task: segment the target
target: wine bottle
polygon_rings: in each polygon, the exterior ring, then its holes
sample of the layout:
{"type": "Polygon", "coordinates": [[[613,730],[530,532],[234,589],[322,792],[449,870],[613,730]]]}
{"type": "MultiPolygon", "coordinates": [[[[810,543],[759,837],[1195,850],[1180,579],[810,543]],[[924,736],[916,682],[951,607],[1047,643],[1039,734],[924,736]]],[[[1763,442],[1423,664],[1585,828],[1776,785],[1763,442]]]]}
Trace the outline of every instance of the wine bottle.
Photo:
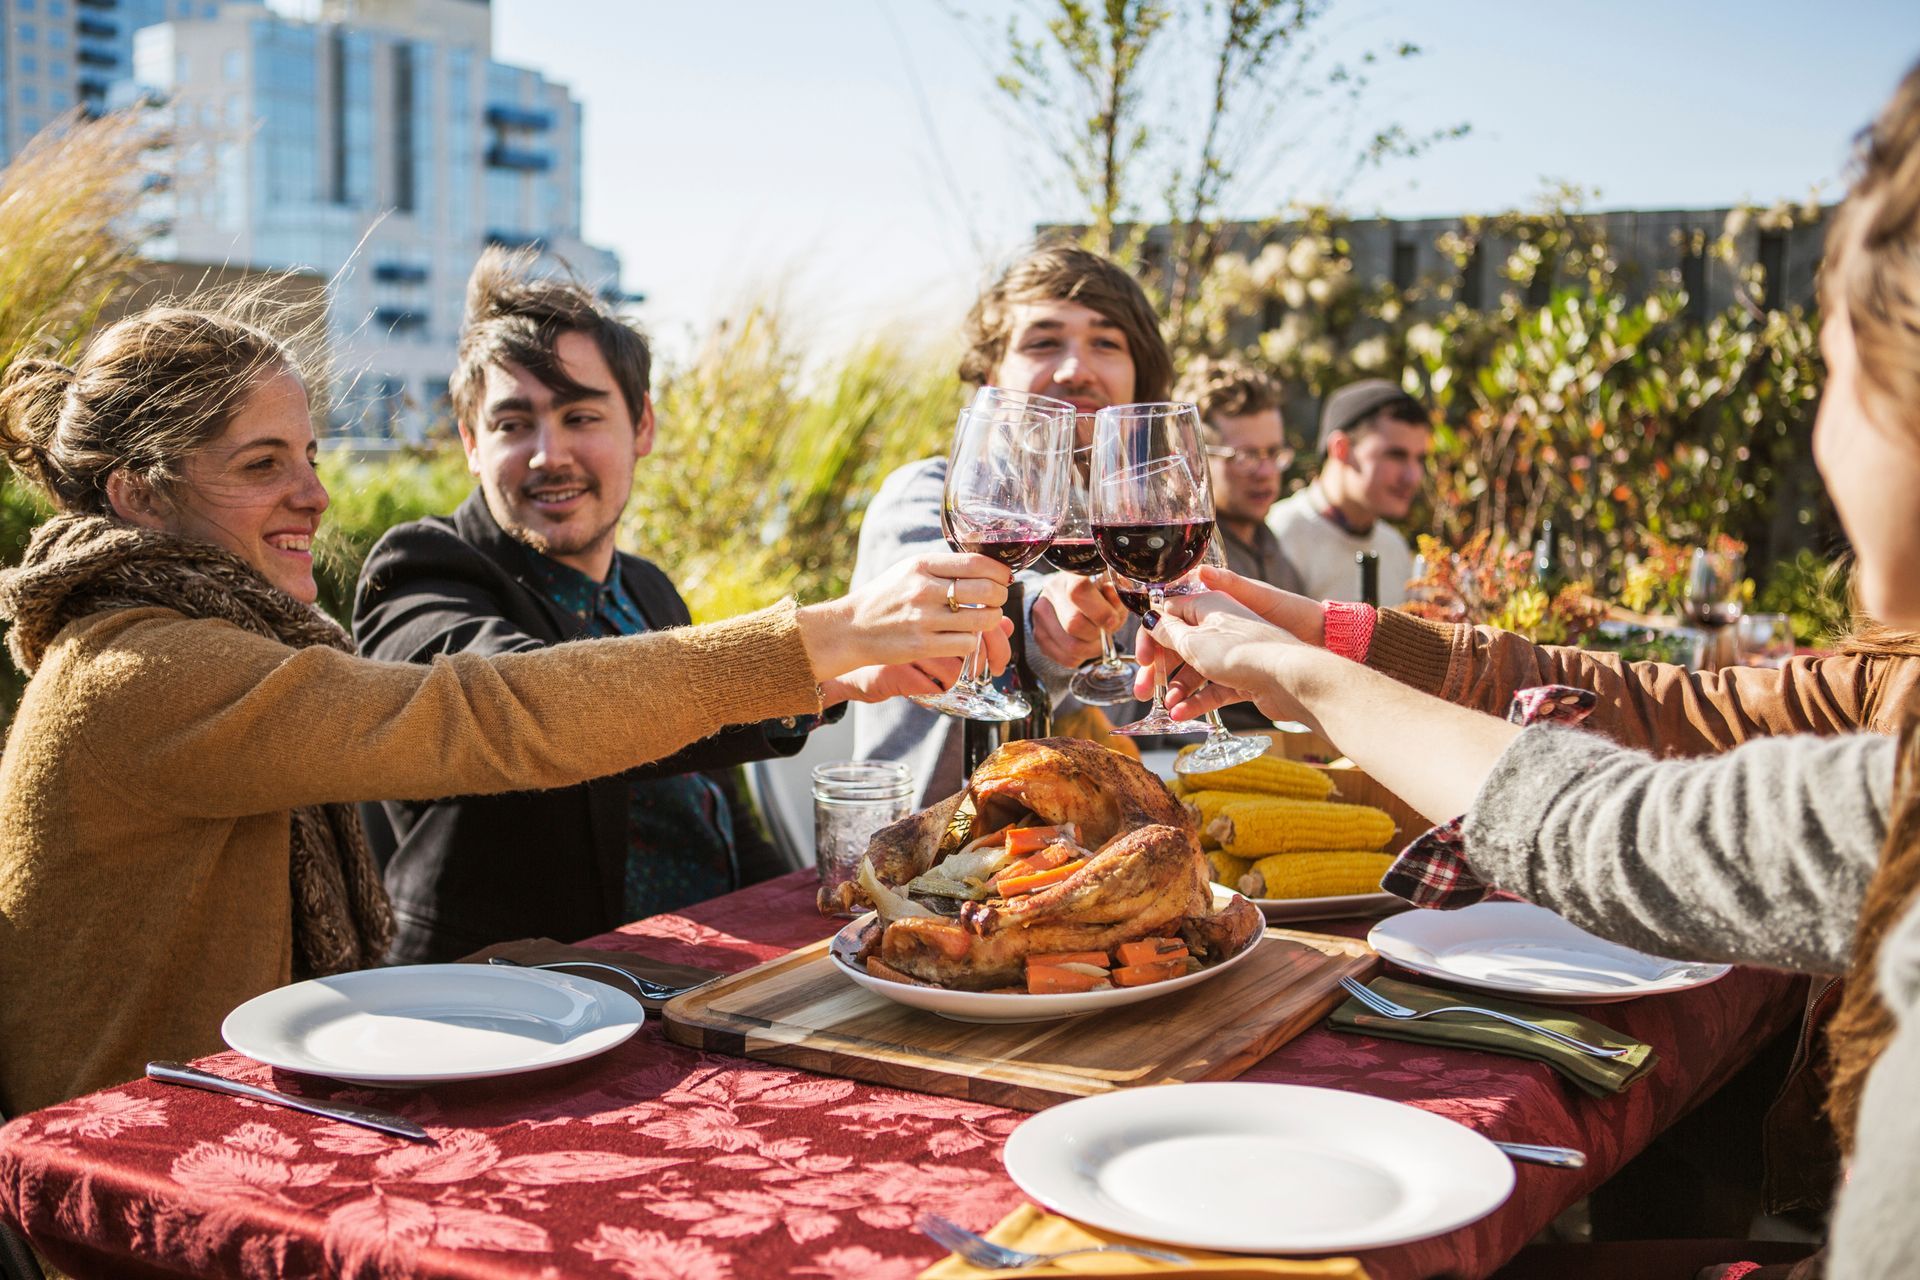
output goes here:
{"type": "Polygon", "coordinates": [[[1356,554],[1356,561],[1359,567],[1359,589],[1360,603],[1375,607],[1379,606],[1379,558],[1377,552],[1367,551],[1356,554]]]}

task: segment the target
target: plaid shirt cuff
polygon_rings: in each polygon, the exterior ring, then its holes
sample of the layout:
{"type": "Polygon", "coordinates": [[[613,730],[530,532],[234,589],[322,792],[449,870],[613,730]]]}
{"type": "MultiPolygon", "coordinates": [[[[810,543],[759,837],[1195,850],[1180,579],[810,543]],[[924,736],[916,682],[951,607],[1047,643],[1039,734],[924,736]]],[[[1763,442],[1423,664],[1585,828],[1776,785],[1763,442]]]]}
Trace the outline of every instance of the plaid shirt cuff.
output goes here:
{"type": "MultiPolygon", "coordinates": [[[[1381,888],[1423,908],[1456,909],[1482,901],[1494,890],[1475,875],[1464,853],[1463,818],[1455,818],[1422,834],[1407,846],[1382,879],[1381,888]]],[[[1565,686],[1545,686],[1517,691],[1506,715],[1510,722],[1524,726],[1550,722],[1574,725],[1585,719],[1598,702],[1594,693],[1565,686]]]]}

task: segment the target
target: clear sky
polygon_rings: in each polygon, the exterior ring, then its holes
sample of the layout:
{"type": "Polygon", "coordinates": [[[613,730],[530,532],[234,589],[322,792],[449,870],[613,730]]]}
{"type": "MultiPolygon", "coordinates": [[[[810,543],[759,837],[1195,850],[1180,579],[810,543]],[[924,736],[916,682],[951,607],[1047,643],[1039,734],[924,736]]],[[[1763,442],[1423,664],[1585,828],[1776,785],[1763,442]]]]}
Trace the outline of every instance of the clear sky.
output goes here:
{"type": "MultiPolygon", "coordinates": [[[[494,0],[496,58],[538,68],[571,87],[586,109],[586,234],[623,255],[626,286],[649,296],[639,313],[669,352],[751,296],[775,293],[830,346],[874,334],[955,328],[975,288],[1040,222],[1076,219],[1081,213],[1040,144],[1007,113],[991,81],[998,41],[953,11],[1003,23],[1015,0],[710,0],[494,0]]],[[[1499,210],[1532,203],[1550,179],[1599,190],[1596,207],[1699,207],[1837,192],[1849,141],[1920,52],[1920,4],[1913,0],[1623,0],[1607,5],[1565,0],[1366,0],[1335,5],[1323,26],[1334,58],[1405,39],[1425,52],[1380,73],[1366,113],[1313,106],[1281,129],[1304,144],[1244,179],[1230,213],[1262,217],[1287,201],[1328,195],[1327,139],[1392,118],[1416,130],[1464,120],[1473,134],[1356,181],[1342,201],[1353,212],[1407,215],[1499,210]]],[[[1162,66],[1163,83],[1195,84],[1162,66]]]]}

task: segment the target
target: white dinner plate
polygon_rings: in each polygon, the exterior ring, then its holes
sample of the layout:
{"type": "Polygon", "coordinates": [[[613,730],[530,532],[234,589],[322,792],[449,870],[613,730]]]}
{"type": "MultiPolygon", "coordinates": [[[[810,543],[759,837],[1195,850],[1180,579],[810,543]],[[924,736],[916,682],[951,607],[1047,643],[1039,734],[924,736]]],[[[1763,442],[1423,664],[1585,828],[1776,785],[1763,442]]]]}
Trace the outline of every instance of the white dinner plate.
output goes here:
{"type": "Polygon", "coordinates": [[[1382,914],[1411,905],[1404,899],[1392,893],[1379,892],[1375,893],[1289,899],[1252,898],[1270,923],[1312,920],[1348,918],[1382,914]]]}
{"type": "Polygon", "coordinates": [[[1284,1254],[1370,1249],[1434,1236],[1481,1218],[1505,1201],[1515,1181],[1511,1164],[1488,1140],[1450,1119],[1371,1095],[1285,1084],[1231,1081],[1132,1088],[1068,1101],[1026,1119],[1010,1136],[1003,1151],[1007,1172],[1024,1193],[1049,1209],[1095,1227],[1156,1242],[1215,1250],[1284,1254]]]}
{"type": "Polygon", "coordinates": [[[509,1075],[574,1062],[603,1052],[629,1039],[644,1023],[644,1009],[632,996],[595,981],[542,970],[467,964],[431,964],[364,970],[300,982],[262,994],[234,1009],[223,1022],[222,1037],[232,1049],[270,1066],[366,1085],[401,1086],[509,1075]]]}
{"type": "MultiPolygon", "coordinates": [[[[904,1005],[926,1010],[957,1021],[981,1023],[1015,1023],[1048,1021],[1116,1008],[1163,996],[1209,980],[1249,955],[1261,941],[1264,931],[1256,931],[1246,948],[1194,973],[1146,985],[1067,994],[1030,994],[1022,992],[972,992],[898,982],[873,976],[845,962],[830,946],[829,957],[840,972],[865,989],[904,1005]]],[[[852,941],[875,916],[870,912],[846,924],[834,942],[852,941]]],[[[1218,885],[1212,887],[1217,905],[1239,895],[1218,885]]]]}
{"type": "Polygon", "coordinates": [[[1455,911],[1419,910],[1406,912],[1374,925],[1367,941],[1381,955],[1402,969],[1479,990],[1564,1003],[1606,1003],[1690,989],[1715,981],[1730,970],[1727,965],[1668,959],[1649,955],[1587,933],[1546,908],[1520,901],[1481,902],[1455,911]]]}

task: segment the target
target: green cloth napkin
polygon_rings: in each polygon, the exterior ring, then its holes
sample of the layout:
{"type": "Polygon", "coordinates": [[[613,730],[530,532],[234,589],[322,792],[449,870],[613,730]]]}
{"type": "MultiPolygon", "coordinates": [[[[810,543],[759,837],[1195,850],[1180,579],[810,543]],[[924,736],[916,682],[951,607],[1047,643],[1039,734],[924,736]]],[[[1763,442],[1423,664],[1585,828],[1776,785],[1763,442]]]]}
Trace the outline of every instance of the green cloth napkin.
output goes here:
{"type": "Polygon", "coordinates": [[[1383,977],[1368,983],[1369,989],[1402,1005],[1421,1010],[1464,1004],[1498,1010],[1608,1048],[1629,1048],[1621,1058],[1605,1059],[1578,1051],[1545,1037],[1490,1018],[1454,1012],[1418,1021],[1387,1019],[1350,998],[1333,1012],[1329,1021],[1334,1028],[1410,1042],[1466,1046],[1545,1062],[1592,1096],[1601,1097],[1620,1092],[1651,1070],[1658,1060],[1650,1046],[1633,1040],[1597,1022],[1567,1012],[1484,994],[1434,990],[1383,977]]]}

